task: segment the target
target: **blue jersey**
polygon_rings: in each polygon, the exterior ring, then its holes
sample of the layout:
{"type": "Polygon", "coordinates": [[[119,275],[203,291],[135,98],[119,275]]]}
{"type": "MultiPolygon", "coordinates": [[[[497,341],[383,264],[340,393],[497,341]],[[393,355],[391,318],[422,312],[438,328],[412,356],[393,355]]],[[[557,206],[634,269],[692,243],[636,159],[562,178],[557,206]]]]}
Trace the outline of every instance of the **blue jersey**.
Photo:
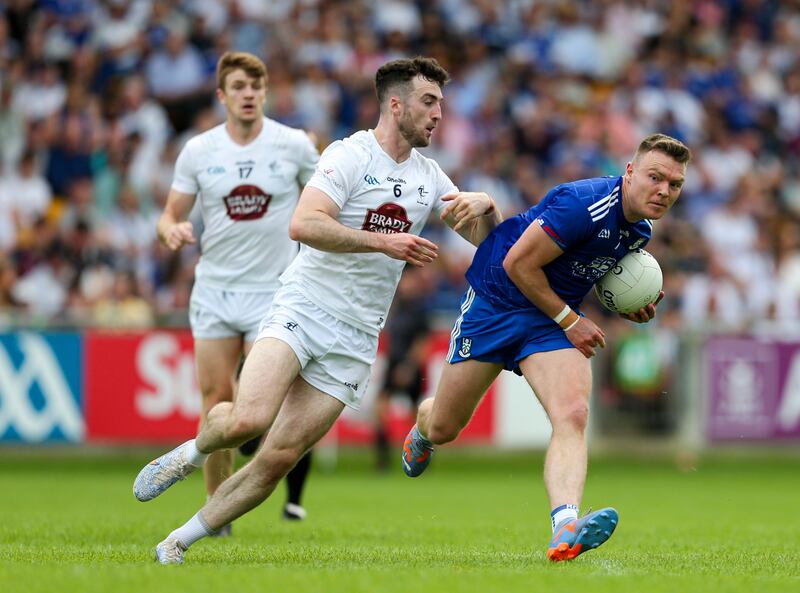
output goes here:
{"type": "Polygon", "coordinates": [[[503,268],[503,262],[509,250],[531,224],[539,224],[565,253],[542,268],[551,287],[571,308],[578,310],[582,300],[598,279],[616,264],[628,251],[645,246],[651,237],[652,222],[646,219],[635,223],[628,222],[624,217],[621,198],[622,177],[602,177],[575,181],[556,186],[537,205],[497,226],[480,245],[466,274],[467,279],[477,294],[494,306],[506,309],[527,309],[535,307],[514,284],[503,268]]]}

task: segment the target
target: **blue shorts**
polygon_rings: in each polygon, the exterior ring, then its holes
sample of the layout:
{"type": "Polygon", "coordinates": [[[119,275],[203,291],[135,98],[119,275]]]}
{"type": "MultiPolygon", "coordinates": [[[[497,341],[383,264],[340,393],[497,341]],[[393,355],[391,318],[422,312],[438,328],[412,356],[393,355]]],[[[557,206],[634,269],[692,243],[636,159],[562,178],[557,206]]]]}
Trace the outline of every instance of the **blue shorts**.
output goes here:
{"type": "Polygon", "coordinates": [[[461,301],[461,314],[455,323],[452,331],[447,361],[452,364],[471,359],[487,362],[502,363],[506,369],[521,375],[519,362],[531,354],[574,347],[558,324],[536,308],[506,310],[496,307],[480,297],[470,286],[461,301]]]}

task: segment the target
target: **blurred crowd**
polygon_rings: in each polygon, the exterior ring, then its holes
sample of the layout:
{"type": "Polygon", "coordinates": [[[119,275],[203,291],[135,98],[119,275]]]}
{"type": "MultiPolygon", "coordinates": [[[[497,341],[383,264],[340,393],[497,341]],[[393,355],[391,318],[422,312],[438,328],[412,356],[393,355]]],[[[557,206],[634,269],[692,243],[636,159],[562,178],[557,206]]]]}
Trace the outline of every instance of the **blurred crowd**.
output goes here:
{"type": "MultiPolygon", "coordinates": [[[[656,224],[650,249],[665,271],[664,323],[696,328],[709,324],[737,331],[767,324],[785,328],[800,325],[800,4],[797,0],[270,0],[0,0],[0,322],[143,326],[184,322],[198,251],[192,247],[174,255],[158,244],[154,226],[169,190],[175,157],[188,138],[222,122],[224,114],[213,95],[215,62],[224,50],[246,50],[262,57],[269,68],[268,117],[315,133],[321,150],[332,141],[376,124],[378,113],[372,85],[375,69],[387,60],[419,54],[436,57],[454,78],[445,91],[445,115],[427,154],[435,158],[461,189],[490,192],[508,216],[532,206],[556,183],[583,177],[620,174],[642,136],[658,130],[687,142],[694,154],[683,194],[673,212],[656,224]]],[[[424,301],[430,310],[447,316],[456,310],[472,248],[434,222],[426,234],[443,244],[439,263],[426,271],[424,301]]]]}

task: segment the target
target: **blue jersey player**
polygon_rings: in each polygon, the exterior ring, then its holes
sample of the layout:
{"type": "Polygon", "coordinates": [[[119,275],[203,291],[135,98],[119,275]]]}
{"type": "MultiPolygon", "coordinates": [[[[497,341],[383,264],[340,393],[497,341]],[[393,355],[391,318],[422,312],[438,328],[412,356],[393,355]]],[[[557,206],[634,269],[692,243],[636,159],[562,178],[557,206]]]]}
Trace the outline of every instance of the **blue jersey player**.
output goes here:
{"type": "MultiPolygon", "coordinates": [[[[554,187],[535,207],[502,223],[481,242],[467,275],[470,286],[461,304],[461,314],[454,325],[448,358],[434,399],[422,402],[416,424],[405,441],[402,457],[405,474],[417,477],[429,464],[434,445],[453,441],[468,422],[486,390],[504,368],[523,375],[539,399],[552,424],[552,435],[545,460],[544,483],[550,500],[553,535],[547,554],[552,561],[568,560],[607,541],[619,521],[616,510],[608,508],[577,518],[587,470],[586,429],[592,376],[590,361],[597,347],[605,347],[605,334],[592,320],[580,314],[580,303],[596,281],[630,250],[646,245],[651,235],[652,221],[661,218],[679,198],[691,152],[683,143],[660,133],[644,138],[622,176],[579,180],[554,187]]],[[[641,323],[651,320],[655,315],[657,302],[623,317],[641,323]]]]}

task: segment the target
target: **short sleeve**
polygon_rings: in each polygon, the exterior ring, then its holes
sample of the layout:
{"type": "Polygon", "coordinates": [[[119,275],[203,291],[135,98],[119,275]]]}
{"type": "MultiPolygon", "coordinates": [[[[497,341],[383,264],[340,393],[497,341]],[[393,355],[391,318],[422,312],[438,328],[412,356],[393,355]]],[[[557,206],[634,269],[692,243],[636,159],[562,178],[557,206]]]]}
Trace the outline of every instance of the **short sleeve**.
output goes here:
{"type": "Polygon", "coordinates": [[[565,185],[561,185],[550,191],[543,201],[550,202],[549,206],[537,217],[536,221],[543,229],[558,245],[564,252],[572,245],[583,240],[591,233],[591,218],[583,202],[565,185]]]}
{"type": "Polygon", "coordinates": [[[181,151],[176,161],[172,186],[173,189],[181,193],[195,195],[200,191],[197,179],[194,154],[194,143],[190,140],[181,151]]]}
{"type": "Polygon", "coordinates": [[[356,187],[356,179],[361,168],[361,164],[358,160],[356,151],[349,147],[343,141],[335,141],[323,153],[318,162],[314,173],[309,180],[306,185],[320,190],[327,194],[341,209],[349,197],[352,188],[356,187]]]}
{"type": "Polygon", "coordinates": [[[440,168],[437,163],[435,167],[437,177],[436,194],[436,199],[433,208],[437,215],[441,215],[442,211],[447,207],[448,202],[441,201],[443,197],[450,194],[457,193],[459,189],[446,174],[440,168]]]}
{"type": "Polygon", "coordinates": [[[303,132],[299,148],[299,168],[297,178],[301,186],[307,184],[313,175],[320,157],[316,148],[308,135],[303,132]]]}

